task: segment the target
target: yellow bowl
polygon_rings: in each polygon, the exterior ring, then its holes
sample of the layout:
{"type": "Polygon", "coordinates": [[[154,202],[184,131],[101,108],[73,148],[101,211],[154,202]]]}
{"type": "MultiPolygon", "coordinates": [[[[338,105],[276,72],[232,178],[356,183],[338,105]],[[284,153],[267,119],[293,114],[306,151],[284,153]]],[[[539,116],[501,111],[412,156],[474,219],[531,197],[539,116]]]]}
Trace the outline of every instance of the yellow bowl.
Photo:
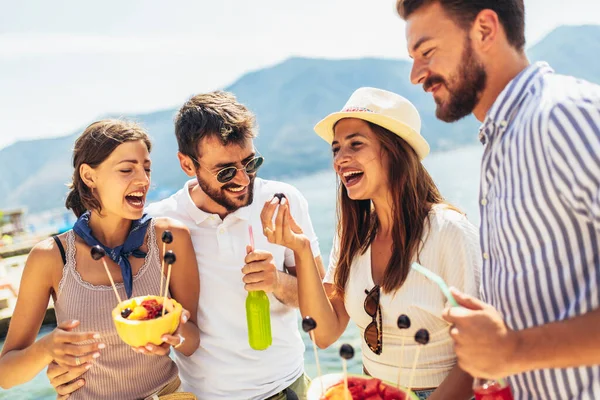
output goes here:
{"type": "Polygon", "coordinates": [[[154,319],[144,320],[132,320],[121,317],[121,311],[131,305],[133,300],[139,305],[144,300],[155,299],[159,304],[163,304],[163,297],[150,296],[141,296],[126,300],[113,309],[112,314],[113,320],[119,337],[127,344],[134,347],[144,346],[149,343],[156,345],[161,345],[164,341],[160,338],[165,334],[172,334],[177,328],[179,324],[182,311],[182,306],[173,299],[167,298],[165,307],[168,314],[154,319]]]}

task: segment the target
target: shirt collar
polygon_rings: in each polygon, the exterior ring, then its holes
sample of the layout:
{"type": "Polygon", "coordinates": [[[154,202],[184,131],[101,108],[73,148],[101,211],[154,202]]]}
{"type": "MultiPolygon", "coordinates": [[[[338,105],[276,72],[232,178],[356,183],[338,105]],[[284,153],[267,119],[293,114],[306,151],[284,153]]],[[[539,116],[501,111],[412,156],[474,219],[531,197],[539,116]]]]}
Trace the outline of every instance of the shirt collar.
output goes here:
{"type": "Polygon", "coordinates": [[[178,200],[180,205],[185,209],[188,214],[196,224],[200,224],[210,217],[209,213],[205,212],[196,206],[191,197],[190,192],[190,187],[193,185],[197,185],[197,179],[190,179],[185,183],[178,200]]]}
{"type": "MultiPolygon", "coordinates": [[[[198,208],[192,199],[190,193],[190,185],[197,185],[197,179],[190,179],[185,183],[178,200],[179,204],[183,207],[192,219],[197,225],[202,223],[212,215],[198,208]]],[[[243,220],[249,220],[251,211],[251,207],[255,204],[250,204],[249,206],[243,207],[228,215],[227,217],[243,220]]],[[[254,190],[257,187],[256,182],[258,178],[256,178],[254,182],[254,190]]],[[[256,199],[256,192],[255,197],[256,199]]]]}
{"type": "MultiPolygon", "coordinates": [[[[520,104],[533,87],[541,77],[555,71],[545,62],[536,62],[527,67],[509,82],[494,102],[488,112],[481,127],[481,131],[490,126],[499,127],[497,126],[505,127],[509,124],[520,104]]],[[[487,134],[492,134],[496,129],[490,129],[487,134]]]]}
{"type": "Polygon", "coordinates": [[[248,221],[250,218],[250,214],[251,210],[254,205],[254,202],[245,207],[240,208],[234,212],[228,215],[227,217],[232,218],[236,218],[240,220],[243,220],[248,221]]]}

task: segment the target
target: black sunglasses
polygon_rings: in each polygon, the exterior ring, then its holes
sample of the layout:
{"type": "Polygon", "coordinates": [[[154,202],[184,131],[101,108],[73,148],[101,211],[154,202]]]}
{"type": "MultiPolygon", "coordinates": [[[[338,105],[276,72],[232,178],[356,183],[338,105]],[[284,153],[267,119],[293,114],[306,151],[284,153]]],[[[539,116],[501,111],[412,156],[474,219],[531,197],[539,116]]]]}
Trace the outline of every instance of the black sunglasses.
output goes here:
{"type": "Polygon", "coordinates": [[[255,157],[250,160],[241,168],[237,168],[233,166],[226,167],[222,169],[215,173],[200,164],[200,162],[193,157],[189,156],[198,164],[215,176],[218,182],[222,183],[226,183],[232,180],[236,175],[238,170],[244,170],[248,174],[252,174],[256,172],[264,162],[264,157],[259,155],[255,157]]]}
{"type": "Polygon", "coordinates": [[[380,289],[379,285],[375,285],[370,291],[365,290],[366,296],[364,303],[364,311],[373,319],[366,328],[364,332],[364,339],[371,351],[378,355],[382,353],[382,318],[380,306],[380,289]]]}

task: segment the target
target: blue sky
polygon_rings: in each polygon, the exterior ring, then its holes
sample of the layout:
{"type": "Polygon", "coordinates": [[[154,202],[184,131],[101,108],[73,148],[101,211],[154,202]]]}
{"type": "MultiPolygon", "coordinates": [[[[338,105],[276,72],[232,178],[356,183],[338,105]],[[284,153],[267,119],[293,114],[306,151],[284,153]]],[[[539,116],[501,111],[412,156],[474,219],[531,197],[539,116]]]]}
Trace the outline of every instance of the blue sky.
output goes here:
{"type": "MultiPolygon", "coordinates": [[[[310,0],[298,1],[266,0],[201,0],[168,2],[161,0],[106,0],[91,2],[77,0],[51,1],[42,0],[18,1],[0,0],[0,144],[0,148],[18,140],[69,134],[103,114],[144,112],[179,106],[190,94],[225,87],[246,72],[274,64],[292,56],[339,58],[356,58],[368,56],[406,58],[403,23],[394,12],[394,0],[310,0]]],[[[558,25],[600,24],[600,2],[596,0],[526,0],[528,44],[533,44],[558,25]]]]}

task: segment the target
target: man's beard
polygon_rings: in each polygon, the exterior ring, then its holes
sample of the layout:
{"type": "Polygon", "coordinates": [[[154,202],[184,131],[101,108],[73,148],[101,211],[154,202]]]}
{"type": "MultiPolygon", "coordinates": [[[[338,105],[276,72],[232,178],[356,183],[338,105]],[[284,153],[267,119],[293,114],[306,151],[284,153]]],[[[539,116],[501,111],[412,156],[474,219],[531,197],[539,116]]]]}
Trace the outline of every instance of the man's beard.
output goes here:
{"type": "Polygon", "coordinates": [[[467,38],[459,67],[458,72],[447,81],[439,75],[432,75],[427,79],[423,85],[423,89],[427,91],[432,85],[441,84],[448,90],[449,98],[445,103],[440,99],[435,99],[437,105],[436,112],[436,117],[445,122],[454,122],[472,113],[480,98],[482,92],[486,86],[487,74],[483,66],[473,51],[470,39],[467,38]]]}
{"type": "Polygon", "coordinates": [[[225,208],[230,213],[234,212],[240,208],[250,205],[253,200],[253,192],[255,176],[249,176],[248,192],[245,196],[246,200],[242,202],[231,199],[227,194],[226,189],[240,186],[232,183],[223,184],[223,186],[216,188],[212,187],[209,183],[205,181],[197,174],[197,180],[200,187],[206,195],[216,203],[225,208]]]}

